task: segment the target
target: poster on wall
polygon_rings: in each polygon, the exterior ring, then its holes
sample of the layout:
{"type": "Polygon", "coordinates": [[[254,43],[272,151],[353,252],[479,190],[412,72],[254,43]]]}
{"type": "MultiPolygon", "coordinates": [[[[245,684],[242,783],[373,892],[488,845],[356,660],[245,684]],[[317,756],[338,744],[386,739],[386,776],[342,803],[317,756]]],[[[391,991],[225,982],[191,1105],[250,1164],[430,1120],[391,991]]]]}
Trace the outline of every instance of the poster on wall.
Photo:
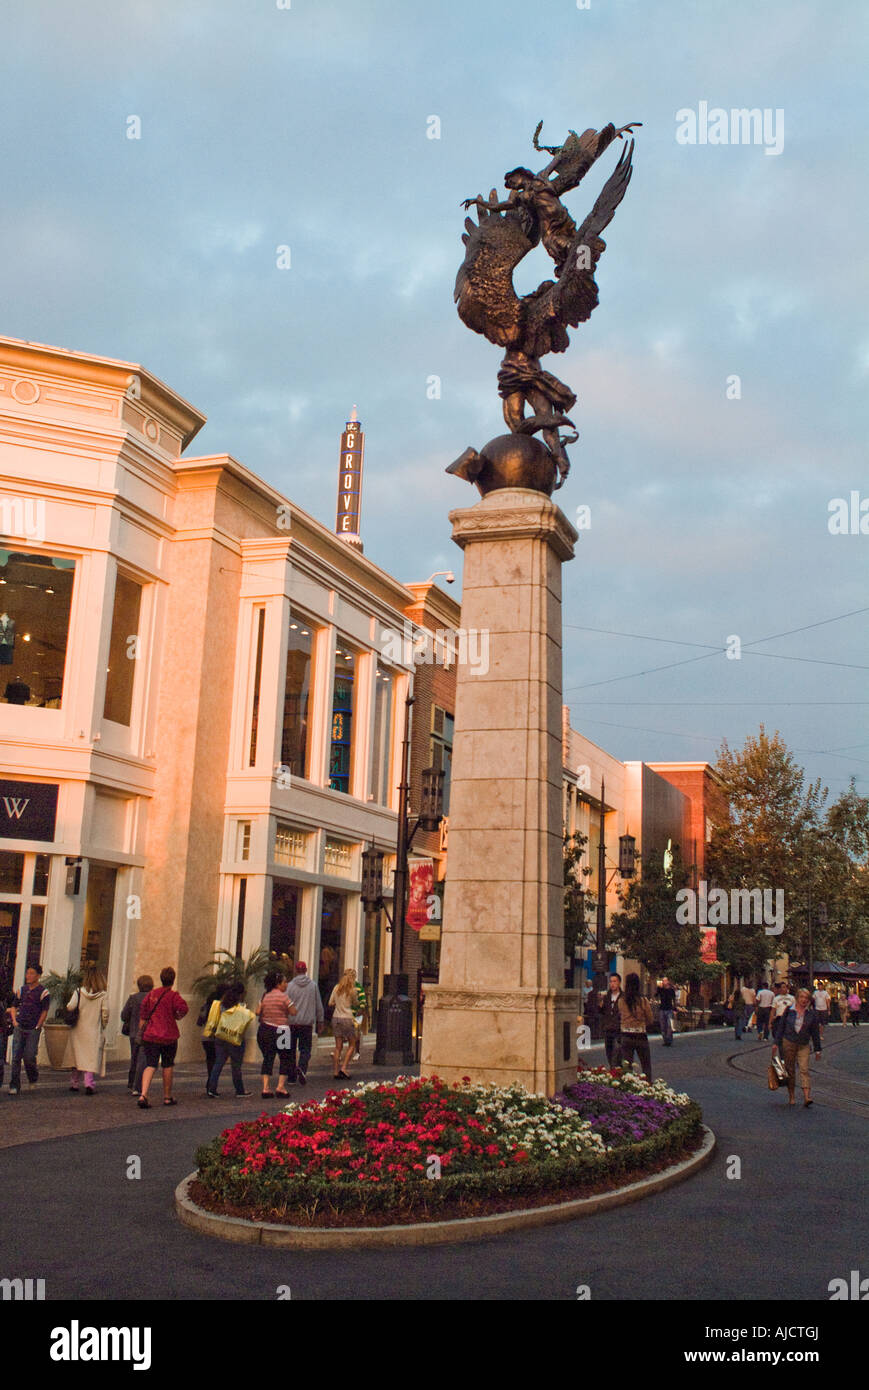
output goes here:
{"type": "Polygon", "coordinates": [[[434,864],[432,860],[422,860],[411,863],[409,873],[409,888],[406,924],[418,932],[430,922],[430,899],[434,893],[434,864]]]}
{"type": "Polygon", "coordinates": [[[8,838],[49,842],[54,841],[59,785],[55,784],[0,780],[0,838],[8,838]]]}

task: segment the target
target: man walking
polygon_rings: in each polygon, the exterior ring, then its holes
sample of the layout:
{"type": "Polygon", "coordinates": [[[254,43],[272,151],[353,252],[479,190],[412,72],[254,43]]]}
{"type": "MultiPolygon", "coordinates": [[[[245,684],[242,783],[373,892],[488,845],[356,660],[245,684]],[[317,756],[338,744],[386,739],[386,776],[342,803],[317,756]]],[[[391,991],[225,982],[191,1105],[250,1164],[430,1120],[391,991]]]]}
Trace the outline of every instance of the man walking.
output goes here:
{"type": "Polygon", "coordinates": [[[830,996],[825,987],[821,986],[813,991],[813,1004],[817,1017],[821,1039],[823,1039],[824,1029],[829,1022],[830,1016],[830,996]]]}
{"type": "Polygon", "coordinates": [[[617,972],[610,975],[608,989],[602,1001],[600,1014],[602,1022],[607,1066],[612,1070],[619,1068],[623,1064],[620,1044],[621,1020],[618,1001],[622,998],[621,977],[617,972]]]}
{"type": "Polygon", "coordinates": [[[664,1046],[671,1046],[673,1041],[673,1023],[676,1006],[676,990],[671,986],[669,978],[665,976],[656,992],[659,1003],[659,1015],[661,1031],[664,1046]]]}
{"type": "Polygon", "coordinates": [[[775,1023],[786,1011],[794,1006],[795,1000],[786,981],[781,981],[776,986],[771,1018],[771,1031],[775,1034],[775,1023]]]}
{"type": "MultiPolygon", "coordinates": [[[[287,1075],[287,1083],[305,1085],[312,1051],[314,1027],[320,1033],[323,1024],[324,1012],[319,988],[308,976],[306,962],[298,961],[295,966],[294,979],[287,985],[286,994],[296,1009],[293,1022],[289,1027],[289,1051],[287,1075]]],[[[287,1040],[285,1031],[279,1045],[287,1040]]]]}
{"type": "Polygon", "coordinates": [[[50,998],[48,990],[40,984],[42,965],[29,966],[25,973],[25,984],[10,1009],[14,1027],[9,1095],[20,1094],[22,1060],[31,1087],[38,1082],[37,1055],[41,1030],[48,1012],[50,998]]]}
{"type": "Polygon", "coordinates": [[[768,1042],[770,1036],[770,1018],[775,996],[764,979],[757,992],[756,999],[758,1037],[768,1042]]]}
{"type": "Polygon", "coordinates": [[[756,1007],[756,989],[749,983],[744,983],[741,989],[741,997],[743,1008],[742,1031],[746,1032],[750,1031],[750,1022],[756,1007]]]}

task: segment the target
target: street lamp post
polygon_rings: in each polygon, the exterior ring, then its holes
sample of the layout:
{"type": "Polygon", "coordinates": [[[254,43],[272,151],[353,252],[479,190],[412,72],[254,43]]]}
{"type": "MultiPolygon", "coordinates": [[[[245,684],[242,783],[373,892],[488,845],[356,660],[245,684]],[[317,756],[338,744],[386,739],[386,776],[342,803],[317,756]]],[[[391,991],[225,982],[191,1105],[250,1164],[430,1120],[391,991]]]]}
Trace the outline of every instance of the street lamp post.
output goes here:
{"type": "Polygon", "coordinates": [[[436,831],[441,823],[444,773],[431,768],[423,770],[420,813],[411,829],[408,823],[410,711],[416,697],[408,695],[405,702],[404,736],[402,745],[393,905],[391,918],[384,901],[382,887],[383,853],[372,848],[363,853],[362,898],[365,911],[384,910],[393,933],[392,970],[384,979],[384,993],[379,1003],[374,1063],[378,1065],[410,1065],[415,1059],[412,1031],[412,1005],[408,992],[408,975],[404,970],[404,948],[409,870],[408,855],[417,830],[436,831]]]}

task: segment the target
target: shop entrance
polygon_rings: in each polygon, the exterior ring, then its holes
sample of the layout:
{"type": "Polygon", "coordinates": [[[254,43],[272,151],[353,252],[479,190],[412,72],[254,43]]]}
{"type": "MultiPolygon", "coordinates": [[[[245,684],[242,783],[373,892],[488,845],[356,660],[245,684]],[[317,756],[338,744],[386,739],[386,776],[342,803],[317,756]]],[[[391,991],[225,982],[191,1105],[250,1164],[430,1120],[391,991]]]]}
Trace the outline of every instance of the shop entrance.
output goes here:
{"type": "Polygon", "coordinates": [[[346,895],[323,890],[318,979],[322,999],[325,1006],[328,1002],[330,994],[340,978],[345,942],[345,915],[346,895]]]}
{"type": "MultiPolygon", "coordinates": [[[[0,908],[0,990],[11,991],[13,987],[16,961],[20,915],[20,904],[1,903],[0,908]]],[[[0,1007],[6,1003],[0,997],[0,1007]]]]}
{"type": "Polygon", "coordinates": [[[292,979],[294,966],[297,955],[297,933],[298,887],[275,879],[273,883],[269,947],[272,954],[285,958],[284,965],[288,979],[292,979]]]}

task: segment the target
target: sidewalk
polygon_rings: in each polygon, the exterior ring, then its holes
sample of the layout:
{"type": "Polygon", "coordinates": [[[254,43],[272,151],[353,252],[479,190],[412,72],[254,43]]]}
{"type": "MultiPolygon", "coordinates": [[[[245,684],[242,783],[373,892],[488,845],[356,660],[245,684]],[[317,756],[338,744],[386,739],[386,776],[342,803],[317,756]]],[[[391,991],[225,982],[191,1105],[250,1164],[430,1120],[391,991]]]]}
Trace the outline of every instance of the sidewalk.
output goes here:
{"type": "MultiPolygon", "coordinates": [[[[229,1064],[223,1069],[218,1100],[210,1100],[205,1093],[206,1072],[204,1060],[177,1064],[174,1071],[173,1093],[179,1103],[173,1107],[163,1106],[160,1072],[155,1075],[149,1094],[151,1109],[141,1110],[127,1088],[128,1064],[119,1062],[108,1063],[106,1077],[97,1079],[95,1095],[69,1092],[69,1072],[40,1068],[39,1083],[31,1087],[23,1072],[20,1095],[9,1095],[10,1066],[7,1061],[0,1102],[0,1149],[38,1141],[105,1130],[133,1124],[171,1123],[176,1117],[188,1119],[213,1115],[218,1124],[229,1126],[239,1120],[281,1108],[282,1099],[261,1099],[260,1056],[244,1064],[243,1078],[251,1097],[235,1097],[229,1064]]],[[[388,1080],[396,1070],[372,1065],[375,1038],[372,1033],[363,1041],[361,1062],[353,1063],[349,1081],[335,1081],[332,1074],[332,1038],[316,1038],[306,1087],[297,1084],[289,1087],[289,1100],[321,1100],[328,1090],[351,1086],[360,1080],[388,1080]]],[[[276,1068],[271,1089],[278,1080],[276,1068]]]]}

